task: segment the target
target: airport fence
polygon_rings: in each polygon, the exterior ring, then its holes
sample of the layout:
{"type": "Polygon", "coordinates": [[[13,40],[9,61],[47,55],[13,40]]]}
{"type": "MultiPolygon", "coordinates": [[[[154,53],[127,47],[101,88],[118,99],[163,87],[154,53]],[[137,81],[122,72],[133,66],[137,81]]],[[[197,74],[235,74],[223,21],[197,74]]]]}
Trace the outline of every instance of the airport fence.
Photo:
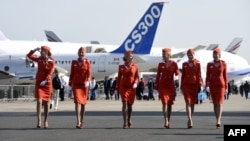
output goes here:
{"type": "MultiPolygon", "coordinates": [[[[0,85],[0,102],[11,102],[18,101],[31,102],[35,100],[34,96],[35,92],[35,86],[33,85],[0,85]]],[[[99,85],[98,89],[96,91],[96,99],[105,99],[106,95],[105,97],[104,91],[104,87],[103,85],[99,85]]],[[[65,89],[65,99],[73,99],[73,95],[70,87],[68,86],[66,86],[65,89]]],[[[145,94],[147,95],[148,91],[146,87],[144,93],[145,94]]],[[[157,96],[156,92],[154,92],[154,95],[157,96]]],[[[89,99],[91,94],[89,92],[89,99]]],[[[115,99],[114,97],[113,95],[113,99],[115,99]]]]}
{"type": "MultiPolygon", "coordinates": [[[[0,85],[0,102],[5,102],[22,101],[26,102],[30,101],[34,101],[35,100],[34,96],[35,92],[35,86],[33,85],[0,85]]],[[[104,95],[104,90],[103,86],[100,86],[96,91],[96,98],[101,100],[104,95]]],[[[72,91],[71,91],[70,87],[66,86],[65,89],[65,99],[72,99],[73,97],[72,91]]]]}

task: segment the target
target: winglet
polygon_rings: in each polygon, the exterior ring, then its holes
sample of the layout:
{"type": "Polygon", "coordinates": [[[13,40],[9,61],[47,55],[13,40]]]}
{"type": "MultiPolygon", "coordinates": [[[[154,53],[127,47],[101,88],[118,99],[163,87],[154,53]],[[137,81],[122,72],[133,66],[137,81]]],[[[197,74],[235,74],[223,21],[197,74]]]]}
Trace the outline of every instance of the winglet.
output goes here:
{"type": "Polygon", "coordinates": [[[120,46],[120,47],[111,52],[112,53],[123,53],[128,50],[132,50],[135,54],[149,54],[151,50],[155,35],[158,25],[161,15],[162,10],[164,3],[165,2],[158,2],[156,3],[152,3],[151,5],[133,29],[125,40],[120,46]]]}

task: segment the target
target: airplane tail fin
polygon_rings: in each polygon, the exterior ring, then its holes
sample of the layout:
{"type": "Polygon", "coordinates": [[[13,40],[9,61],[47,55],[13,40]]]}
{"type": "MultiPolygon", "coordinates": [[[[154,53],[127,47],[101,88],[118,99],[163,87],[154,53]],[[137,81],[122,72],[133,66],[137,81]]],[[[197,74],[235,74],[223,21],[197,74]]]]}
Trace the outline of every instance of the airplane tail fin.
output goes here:
{"type": "Polygon", "coordinates": [[[44,30],[45,33],[48,41],[51,42],[62,42],[62,40],[52,31],[44,30]]]}
{"type": "Polygon", "coordinates": [[[233,40],[228,46],[225,50],[226,51],[233,54],[237,54],[238,51],[243,40],[243,38],[242,38],[236,37],[238,38],[234,38],[233,40]]]}
{"type": "Polygon", "coordinates": [[[118,48],[113,51],[110,52],[113,53],[123,53],[126,51],[130,50],[134,52],[136,54],[149,54],[151,50],[155,35],[158,25],[161,15],[162,10],[164,3],[165,2],[162,2],[158,3],[152,3],[151,5],[139,21],[134,28],[130,33],[123,43],[118,48]]]}
{"type": "Polygon", "coordinates": [[[1,32],[3,31],[0,31],[0,32],[0,41],[10,40],[1,32]]]}

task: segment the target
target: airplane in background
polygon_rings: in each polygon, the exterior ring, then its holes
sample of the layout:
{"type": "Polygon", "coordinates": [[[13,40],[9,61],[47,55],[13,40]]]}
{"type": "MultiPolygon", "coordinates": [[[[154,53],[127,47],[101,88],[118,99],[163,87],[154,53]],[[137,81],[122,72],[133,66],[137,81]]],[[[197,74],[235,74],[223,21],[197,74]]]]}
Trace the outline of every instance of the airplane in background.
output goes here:
{"type": "MultiPolygon", "coordinates": [[[[237,53],[239,50],[241,44],[243,40],[243,38],[237,37],[232,40],[232,41],[227,47],[224,51],[234,54],[238,54],[237,53]]],[[[205,49],[209,50],[213,50],[218,47],[219,47],[219,44],[211,44],[205,49]]]]}
{"type": "Polygon", "coordinates": [[[237,54],[237,53],[239,50],[241,44],[243,40],[243,38],[237,37],[238,38],[234,38],[233,40],[228,46],[228,47],[224,50],[233,54],[237,54]]]}
{"type": "MultiPolygon", "coordinates": [[[[114,53],[100,53],[102,54],[95,53],[87,54],[87,58],[92,61],[92,70],[93,76],[95,76],[97,81],[100,81],[104,79],[104,76],[108,76],[113,75],[117,72],[118,65],[123,64],[123,60],[122,59],[123,55],[114,53]]],[[[237,55],[222,51],[222,57],[221,59],[226,61],[227,65],[228,76],[229,80],[234,80],[236,82],[245,78],[249,76],[250,71],[250,67],[247,61],[243,58],[237,55]]],[[[158,63],[162,61],[162,56],[142,54],[139,55],[135,54],[133,59],[138,66],[140,72],[156,72],[157,70],[158,63]]],[[[36,66],[32,68],[32,62],[26,62],[22,60],[17,61],[9,60],[0,60],[0,68],[2,68],[2,64],[10,64],[7,66],[13,70],[9,72],[13,72],[20,77],[26,77],[30,74],[30,77],[34,77],[34,73],[36,72],[36,66]],[[26,71],[19,71],[15,72],[14,70],[24,70],[26,71]],[[30,71],[25,70],[27,67],[30,71]]],[[[76,59],[76,55],[54,55],[56,62],[56,66],[61,72],[65,71],[65,73],[69,72],[70,68],[71,60],[76,59]]],[[[212,52],[214,51],[208,50],[199,50],[195,52],[195,57],[200,60],[201,64],[201,69],[203,80],[205,80],[206,70],[206,66],[208,62],[212,61],[212,52]]],[[[186,55],[182,59],[177,61],[179,69],[181,70],[182,64],[183,62],[188,60],[186,55]]]]}
{"type": "Polygon", "coordinates": [[[1,30],[0,32],[0,41],[5,41],[9,40],[2,32],[1,30]]]}
{"type": "MultiPolygon", "coordinates": [[[[109,53],[87,53],[87,57],[92,63],[92,74],[96,80],[103,80],[105,76],[108,76],[117,72],[117,69],[120,64],[123,64],[123,53],[127,50],[131,50],[135,53],[134,58],[140,69],[143,70],[148,68],[147,58],[139,57],[144,54],[149,54],[154,40],[155,35],[161,15],[164,3],[160,2],[161,3],[152,3],[146,12],[142,17],[128,36],[118,49],[109,53]]],[[[25,79],[34,79],[37,68],[35,63],[26,58],[26,54],[32,49],[38,46],[45,45],[50,46],[52,51],[52,55],[55,60],[56,66],[59,70],[61,72],[68,74],[70,70],[71,60],[78,58],[77,54],[78,48],[83,45],[77,45],[75,48],[66,43],[40,42],[32,42],[24,41],[26,42],[12,41],[0,41],[0,79],[6,78],[25,79]]]]}
{"type": "MultiPolygon", "coordinates": [[[[114,51],[110,53],[87,53],[87,58],[91,61],[92,65],[92,73],[96,80],[97,81],[103,80],[105,76],[109,76],[115,74],[119,65],[123,63],[123,54],[125,50],[132,50],[136,53],[137,52],[139,54],[134,54],[134,62],[139,66],[139,71],[143,72],[149,71],[156,72],[157,67],[158,63],[162,61],[161,55],[149,55],[151,51],[153,41],[155,32],[148,32],[157,29],[157,26],[160,19],[161,12],[163,7],[163,3],[153,3],[144,15],[139,21],[135,27],[119,48],[114,51]],[[151,19],[153,24],[146,24],[147,20],[146,16],[151,19]],[[139,30],[141,25],[145,25],[147,30],[139,30]]],[[[17,80],[23,78],[34,78],[37,67],[35,63],[25,58],[25,56],[29,50],[34,48],[38,46],[29,47],[23,48],[26,54],[22,53],[12,55],[6,54],[0,56],[0,78],[3,77],[14,78],[17,80]]],[[[226,61],[228,65],[228,72],[230,76],[242,76],[250,72],[250,68],[247,61],[243,58],[239,56],[226,52],[222,52],[222,59],[226,61]]],[[[43,45],[47,45],[51,47],[53,55],[55,59],[56,66],[59,70],[61,72],[68,74],[70,70],[71,60],[76,59],[79,46],[75,49],[74,48],[74,53],[69,52],[69,54],[65,48],[66,52],[53,53],[56,48],[55,46],[51,46],[47,44],[41,44],[43,45]]],[[[204,67],[208,62],[212,60],[212,51],[199,49],[200,50],[196,50],[195,54],[202,63],[202,69],[203,75],[205,71],[204,67]]],[[[184,57],[177,60],[179,66],[181,70],[180,64],[188,59],[184,54],[184,57]]],[[[12,51],[21,47],[16,45],[12,47],[12,51]]],[[[0,50],[2,49],[1,42],[0,43],[0,50]]]]}
{"type": "Polygon", "coordinates": [[[62,41],[53,31],[45,30],[44,30],[46,37],[49,42],[62,42],[62,41]]]}

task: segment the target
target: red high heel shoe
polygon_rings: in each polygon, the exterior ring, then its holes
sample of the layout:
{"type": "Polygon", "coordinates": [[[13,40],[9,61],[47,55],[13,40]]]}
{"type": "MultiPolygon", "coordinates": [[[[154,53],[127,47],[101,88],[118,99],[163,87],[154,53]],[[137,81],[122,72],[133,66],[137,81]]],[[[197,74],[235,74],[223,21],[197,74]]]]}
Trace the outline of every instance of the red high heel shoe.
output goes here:
{"type": "Polygon", "coordinates": [[[187,124],[187,128],[189,129],[193,128],[193,127],[190,121],[188,121],[187,124]]]}
{"type": "Polygon", "coordinates": [[[45,122],[44,124],[44,128],[47,129],[48,127],[48,122],[45,122]]]}
{"type": "Polygon", "coordinates": [[[221,124],[216,124],[216,128],[219,129],[221,126],[221,124]]]}
{"type": "Polygon", "coordinates": [[[78,129],[82,129],[82,123],[81,123],[77,125],[76,128],[78,129]]]}
{"type": "Polygon", "coordinates": [[[37,128],[41,128],[41,122],[38,122],[37,124],[37,128]]]}
{"type": "Polygon", "coordinates": [[[170,127],[170,124],[168,124],[170,123],[166,124],[163,126],[167,129],[171,128],[170,127]]]}
{"type": "Polygon", "coordinates": [[[123,129],[125,129],[129,128],[125,123],[123,126],[123,129]]]}

